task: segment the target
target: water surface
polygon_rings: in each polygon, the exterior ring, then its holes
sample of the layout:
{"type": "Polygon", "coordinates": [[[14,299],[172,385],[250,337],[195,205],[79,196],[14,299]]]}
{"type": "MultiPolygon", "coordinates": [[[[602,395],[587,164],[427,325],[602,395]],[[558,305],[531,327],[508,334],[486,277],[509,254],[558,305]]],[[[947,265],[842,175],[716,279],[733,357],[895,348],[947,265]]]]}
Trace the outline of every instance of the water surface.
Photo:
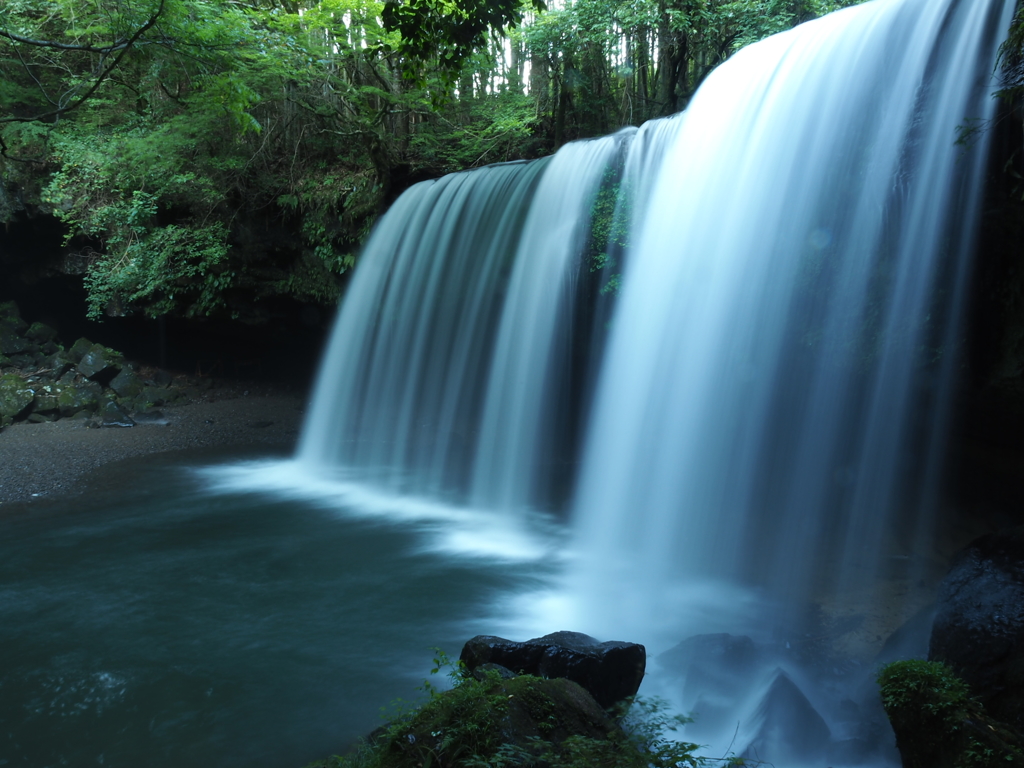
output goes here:
{"type": "MultiPolygon", "coordinates": [[[[84,497],[42,503],[4,517],[0,555],[0,766],[296,766],[341,750],[381,723],[381,709],[397,698],[416,699],[437,645],[455,655],[472,634],[496,632],[493,616],[508,597],[543,580],[546,567],[521,558],[462,556],[429,545],[435,532],[451,525],[425,514],[413,519],[386,514],[350,513],[327,497],[300,499],[269,493],[211,490],[211,470],[196,471],[196,457],[182,454],[123,465],[107,473],[104,485],[84,497]]],[[[254,471],[265,476],[276,463],[257,464],[254,471]]]]}

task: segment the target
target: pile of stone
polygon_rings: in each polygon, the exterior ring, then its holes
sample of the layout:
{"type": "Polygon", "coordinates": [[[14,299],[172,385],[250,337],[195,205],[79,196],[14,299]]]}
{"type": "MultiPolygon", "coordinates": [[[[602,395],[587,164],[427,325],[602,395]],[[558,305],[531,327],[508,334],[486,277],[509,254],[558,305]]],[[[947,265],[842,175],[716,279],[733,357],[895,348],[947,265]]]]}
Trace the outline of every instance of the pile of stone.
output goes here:
{"type": "Polygon", "coordinates": [[[14,302],[0,303],[0,429],[18,421],[45,422],[65,418],[94,419],[101,426],[134,426],[132,414],[149,413],[155,407],[170,404],[183,397],[183,389],[174,385],[171,375],[160,370],[143,375],[118,352],[81,337],[67,350],[57,342],[57,331],[42,323],[26,323],[14,302]]]}

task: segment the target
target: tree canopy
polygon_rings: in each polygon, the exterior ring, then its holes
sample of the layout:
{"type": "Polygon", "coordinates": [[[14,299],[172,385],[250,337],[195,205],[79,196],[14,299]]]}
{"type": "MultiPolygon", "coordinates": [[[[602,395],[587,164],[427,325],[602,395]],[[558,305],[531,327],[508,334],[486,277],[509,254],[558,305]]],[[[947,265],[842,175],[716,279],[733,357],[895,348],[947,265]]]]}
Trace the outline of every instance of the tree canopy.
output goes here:
{"type": "Polygon", "coordinates": [[[850,0],[578,0],[545,6],[540,0],[401,0],[7,0],[0,9],[0,222],[11,222],[25,209],[49,211],[66,223],[69,254],[61,268],[83,274],[93,315],[130,312],[246,315],[259,300],[285,294],[306,301],[334,302],[362,241],[382,209],[410,182],[488,163],[547,154],[566,141],[600,134],[682,109],[707,73],[741,46],[850,0]]]}

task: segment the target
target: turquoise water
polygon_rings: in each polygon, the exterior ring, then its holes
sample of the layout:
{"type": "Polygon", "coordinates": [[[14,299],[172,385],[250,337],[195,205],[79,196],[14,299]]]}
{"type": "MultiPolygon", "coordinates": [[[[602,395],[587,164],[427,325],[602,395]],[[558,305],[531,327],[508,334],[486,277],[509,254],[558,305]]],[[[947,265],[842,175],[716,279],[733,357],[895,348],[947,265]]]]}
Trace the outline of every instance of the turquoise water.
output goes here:
{"type": "MultiPolygon", "coordinates": [[[[219,469],[195,470],[196,458],[184,455],[123,465],[108,473],[96,491],[84,497],[34,505],[5,516],[0,551],[0,766],[295,766],[340,751],[381,723],[381,709],[396,699],[416,699],[437,645],[455,656],[471,635],[505,629],[495,617],[506,600],[544,580],[547,567],[530,560],[460,555],[428,544],[440,524],[428,515],[399,519],[382,511],[349,514],[343,505],[276,494],[210,490],[219,469]]],[[[277,464],[255,465],[260,475],[277,464]]]]}

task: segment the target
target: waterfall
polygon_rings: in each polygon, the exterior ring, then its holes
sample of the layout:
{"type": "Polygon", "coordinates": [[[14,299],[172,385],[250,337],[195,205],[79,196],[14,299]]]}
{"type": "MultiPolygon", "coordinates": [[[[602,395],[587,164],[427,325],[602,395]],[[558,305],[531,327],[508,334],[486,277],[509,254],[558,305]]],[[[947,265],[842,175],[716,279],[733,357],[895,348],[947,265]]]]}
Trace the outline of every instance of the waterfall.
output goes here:
{"type": "MultiPolygon", "coordinates": [[[[901,563],[926,559],[937,500],[987,142],[994,107],[992,77],[998,44],[1009,25],[1014,0],[874,0],[801,25],[742,50],[709,75],[684,114],[602,139],[567,145],[548,161],[491,166],[414,186],[383,217],[364,252],[338,318],[299,449],[298,463],[392,493],[494,511],[504,520],[538,509],[559,512],[558,482],[574,486],[567,504],[572,553],[557,600],[557,627],[666,647],[687,636],[730,632],[728,643],[757,642],[788,650],[808,627],[806,616],[856,604],[871,642],[892,631],[910,608],[876,586],[901,563]],[[594,282],[583,252],[595,246],[594,200],[613,186],[619,190],[601,283],[622,286],[611,310],[594,309],[594,282]]],[[[786,663],[784,654],[748,674],[765,682],[729,681],[737,691],[707,739],[799,764],[824,746],[777,735],[781,723],[825,716],[812,730],[831,744],[843,734],[829,705],[816,702],[811,672],[786,663]]],[[[710,693],[689,676],[682,706],[708,705],[710,693]]],[[[904,567],[898,576],[910,585],[918,575],[904,567]]]]}
{"type": "Polygon", "coordinates": [[[993,101],[987,85],[1011,4],[878,0],[804,24],[741,51],[709,76],[680,122],[636,222],[574,506],[574,529],[583,559],[577,579],[582,618],[601,617],[592,627],[652,626],[673,615],[670,594],[676,585],[681,600],[714,601],[740,587],[791,606],[835,590],[868,584],[894,546],[922,547],[917,535],[927,528],[946,417],[960,304],[984,158],[983,136],[970,147],[957,142],[958,127],[991,118],[993,101]]]}
{"type": "Polygon", "coordinates": [[[549,447],[557,443],[557,394],[567,373],[562,360],[571,339],[573,285],[588,230],[591,203],[629,130],[618,135],[569,145],[548,161],[500,164],[421,183],[408,190],[380,221],[367,246],[336,322],[297,454],[300,463],[396,494],[481,506],[513,513],[544,505],[549,447]]]}

